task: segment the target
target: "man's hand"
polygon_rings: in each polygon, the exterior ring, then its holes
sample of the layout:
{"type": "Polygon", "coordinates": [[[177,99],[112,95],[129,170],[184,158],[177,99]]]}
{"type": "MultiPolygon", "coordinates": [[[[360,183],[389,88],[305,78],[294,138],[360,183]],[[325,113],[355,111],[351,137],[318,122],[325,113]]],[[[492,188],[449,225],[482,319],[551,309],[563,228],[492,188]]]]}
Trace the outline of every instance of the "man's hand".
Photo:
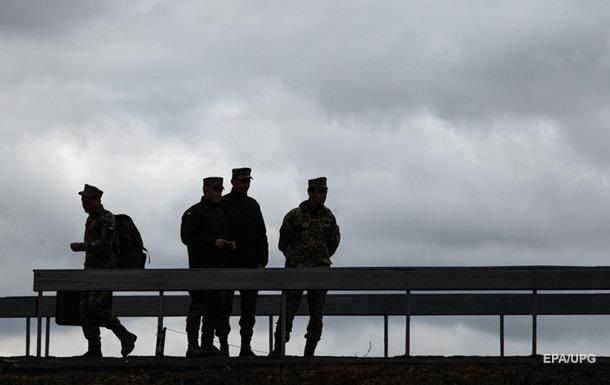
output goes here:
{"type": "Polygon", "coordinates": [[[75,252],[85,251],[84,243],[80,242],[70,243],[70,249],[75,252]]]}
{"type": "Polygon", "coordinates": [[[221,249],[227,247],[234,251],[235,250],[237,246],[235,241],[228,241],[224,239],[216,239],[215,242],[215,247],[221,249]]]}

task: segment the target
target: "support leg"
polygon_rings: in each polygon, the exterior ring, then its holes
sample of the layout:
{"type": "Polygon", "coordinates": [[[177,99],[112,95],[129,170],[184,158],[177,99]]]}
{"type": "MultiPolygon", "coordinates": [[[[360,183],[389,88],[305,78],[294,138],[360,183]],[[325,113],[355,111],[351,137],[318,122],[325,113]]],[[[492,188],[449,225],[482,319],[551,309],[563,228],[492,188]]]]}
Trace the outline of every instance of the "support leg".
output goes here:
{"type": "Polygon", "coordinates": [[[286,318],[287,314],[286,307],[286,291],[282,291],[280,317],[281,321],[280,328],[280,357],[285,357],[286,332],[286,318]]]}
{"type": "Polygon", "coordinates": [[[46,317],[45,344],[45,357],[48,357],[49,355],[50,335],[50,317],[46,317]]]}
{"type": "Polygon", "coordinates": [[[536,355],[537,353],[537,315],[538,311],[537,300],[537,290],[533,290],[533,300],[532,323],[532,355],[536,355]]]}
{"type": "Polygon", "coordinates": [[[158,315],[157,336],[155,355],[158,357],[162,357],[164,354],[165,332],[163,316],[164,306],[163,301],[164,303],[164,292],[160,290],[159,295],[159,311],[158,315]]]}
{"type": "Polygon", "coordinates": [[[503,358],[505,354],[504,346],[504,314],[500,315],[500,354],[503,358]]]}
{"type": "Polygon", "coordinates": [[[38,294],[37,303],[37,334],[36,355],[37,357],[41,357],[42,332],[42,306],[43,292],[39,290],[38,294]]]}
{"type": "Polygon", "coordinates": [[[410,356],[410,334],[411,312],[411,301],[410,290],[406,290],[406,309],[405,332],[405,356],[408,357],[410,356]]]}
{"type": "Polygon", "coordinates": [[[29,357],[30,355],[30,347],[31,321],[30,317],[26,317],[26,346],[25,353],[26,357],[29,357]]]}
{"type": "Polygon", "coordinates": [[[387,358],[388,356],[388,315],[384,315],[384,357],[387,358]]]}

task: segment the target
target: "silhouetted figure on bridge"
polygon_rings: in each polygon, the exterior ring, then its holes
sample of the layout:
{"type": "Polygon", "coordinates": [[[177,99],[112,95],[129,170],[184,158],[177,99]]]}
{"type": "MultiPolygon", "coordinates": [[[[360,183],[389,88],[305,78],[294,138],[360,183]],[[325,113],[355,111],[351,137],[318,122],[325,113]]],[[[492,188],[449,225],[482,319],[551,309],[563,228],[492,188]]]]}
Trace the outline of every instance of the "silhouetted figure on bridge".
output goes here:
{"type": "MultiPolygon", "coordinates": [[[[296,208],[287,213],[280,229],[279,248],[286,257],[285,267],[295,268],[316,267],[325,267],[330,268],[331,263],[330,259],[338,247],[340,240],[340,232],[335,218],[331,211],[324,205],[328,191],[326,177],[308,180],[308,200],[303,202],[296,208]]],[[[309,321],[306,335],[305,356],[313,356],[318,342],[321,337],[323,322],[323,311],[327,290],[307,290],[307,297],[309,308],[309,321]]],[[[292,330],[293,321],[304,290],[286,290],[286,341],[288,341],[292,330]]],[[[277,324],[275,335],[275,343],[274,350],[269,355],[278,357],[280,350],[281,318],[277,324]]]]}
{"type": "MultiPolygon", "coordinates": [[[[203,179],[203,196],[200,202],[185,211],[182,217],[181,232],[182,241],[188,248],[189,268],[212,268],[227,267],[229,255],[236,247],[236,243],[230,239],[227,217],[221,209],[219,204],[223,189],[223,179],[219,177],[208,177],[203,179]]],[[[211,290],[194,290],[189,291],[191,302],[186,320],[186,329],[188,341],[186,357],[216,356],[228,355],[213,346],[214,332],[219,330],[223,321],[224,307],[224,300],[228,295],[227,291],[211,290]],[[201,347],[199,343],[199,328],[201,324],[201,347]]]]}
{"type": "MultiPolygon", "coordinates": [[[[70,244],[71,250],[77,252],[82,251],[86,253],[84,269],[113,268],[118,267],[118,259],[116,254],[118,237],[116,222],[113,214],[104,208],[101,202],[102,191],[96,187],[85,183],[84,190],[80,192],[83,210],[88,214],[85,229],[84,242],[70,244]]],[[[83,333],[88,342],[88,351],[82,356],[89,358],[102,357],[101,347],[100,326],[110,329],[119,339],[121,343],[121,355],[126,356],[133,351],[137,337],[125,328],[111,311],[112,291],[96,291],[94,292],[82,292],[80,300],[79,309],[83,333]]]]}
{"type": "MultiPolygon", "coordinates": [[[[231,182],[233,187],[230,193],[222,197],[220,204],[228,219],[230,231],[237,244],[235,252],[230,255],[229,266],[236,268],[264,268],[268,262],[268,244],[264,220],[258,202],[247,195],[252,180],[250,168],[237,168],[232,170],[232,177],[231,182]]],[[[240,356],[256,356],[251,349],[251,342],[255,319],[258,290],[239,290],[241,303],[241,315],[239,320],[241,340],[240,356]]],[[[228,352],[228,335],[230,331],[230,316],[233,305],[233,291],[230,291],[226,299],[223,325],[217,333],[221,342],[221,350],[228,352]]]]}

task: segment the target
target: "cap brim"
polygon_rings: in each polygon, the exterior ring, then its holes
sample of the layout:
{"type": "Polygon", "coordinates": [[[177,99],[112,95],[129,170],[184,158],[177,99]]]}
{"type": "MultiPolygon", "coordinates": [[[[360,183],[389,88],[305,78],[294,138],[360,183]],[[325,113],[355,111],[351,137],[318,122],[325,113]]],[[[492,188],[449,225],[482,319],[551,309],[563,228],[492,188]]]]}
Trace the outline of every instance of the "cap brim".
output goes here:
{"type": "Polygon", "coordinates": [[[80,196],[88,198],[97,198],[98,196],[101,197],[101,195],[94,194],[88,193],[84,191],[82,191],[78,193],[80,196]]]}

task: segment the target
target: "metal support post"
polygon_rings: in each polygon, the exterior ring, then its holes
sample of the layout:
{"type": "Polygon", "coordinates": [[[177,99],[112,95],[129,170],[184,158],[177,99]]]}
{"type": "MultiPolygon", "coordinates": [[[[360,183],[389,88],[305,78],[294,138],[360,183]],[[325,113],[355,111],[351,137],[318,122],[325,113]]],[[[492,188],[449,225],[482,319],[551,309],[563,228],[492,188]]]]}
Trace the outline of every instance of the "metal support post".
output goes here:
{"type": "Polygon", "coordinates": [[[502,313],[500,316],[500,354],[503,358],[505,354],[504,345],[504,316],[502,313]]]}
{"type": "Polygon", "coordinates": [[[37,334],[36,355],[37,357],[41,357],[42,330],[42,306],[43,292],[39,290],[38,294],[37,303],[37,334]]]}
{"type": "Polygon", "coordinates": [[[408,357],[410,356],[410,332],[411,310],[411,301],[410,290],[407,290],[405,300],[406,298],[406,309],[405,332],[405,356],[408,357]]]}
{"type": "Polygon", "coordinates": [[[387,358],[388,356],[388,315],[384,315],[384,357],[387,358]]]}
{"type": "Polygon", "coordinates": [[[269,352],[271,353],[273,350],[273,315],[271,315],[267,318],[269,318],[269,352]]]}
{"type": "Polygon", "coordinates": [[[48,357],[49,355],[50,335],[50,317],[47,316],[46,319],[45,341],[45,357],[48,357]]]}
{"type": "Polygon", "coordinates": [[[533,290],[533,298],[532,321],[532,355],[536,355],[537,353],[537,321],[538,307],[537,294],[537,290],[533,290]]]}
{"type": "Polygon", "coordinates": [[[163,325],[163,315],[164,309],[163,304],[164,296],[164,292],[160,290],[159,295],[159,311],[158,315],[157,336],[155,354],[158,357],[162,357],[164,354],[164,350],[165,336],[166,330],[163,325]]]}
{"type": "Polygon", "coordinates": [[[31,321],[30,317],[26,317],[26,346],[25,353],[26,357],[29,357],[30,355],[30,347],[31,327],[31,321]]]}
{"type": "Polygon", "coordinates": [[[287,314],[286,303],[286,292],[284,289],[281,296],[281,302],[280,319],[281,321],[280,326],[281,330],[280,335],[280,357],[285,357],[286,332],[286,318],[287,314]]]}

